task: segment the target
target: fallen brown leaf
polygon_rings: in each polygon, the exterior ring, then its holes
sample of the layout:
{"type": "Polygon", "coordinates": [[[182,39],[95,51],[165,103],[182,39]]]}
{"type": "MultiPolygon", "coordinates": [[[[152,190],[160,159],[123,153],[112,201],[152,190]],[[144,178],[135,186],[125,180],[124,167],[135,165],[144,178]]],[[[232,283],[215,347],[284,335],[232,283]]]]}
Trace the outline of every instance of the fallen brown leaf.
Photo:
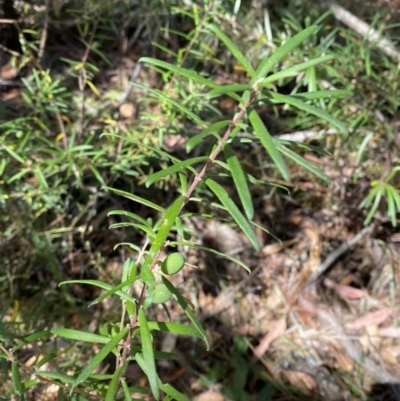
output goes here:
{"type": "Polygon", "coordinates": [[[396,338],[400,338],[400,327],[387,327],[383,328],[380,328],[379,331],[379,336],[383,337],[396,338]]]}
{"type": "Polygon", "coordinates": [[[352,322],[350,322],[345,325],[345,329],[348,331],[357,331],[368,326],[375,325],[380,325],[391,315],[393,311],[393,307],[387,307],[376,311],[368,313],[362,317],[357,319],[352,322]]]}
{"type": "Polygon", "coordinates": [[[269,348],[272,342],[282,335],[283,335],[286,330],[286,318],[282,318],[278,320],[271,323],[270,329],[266,336],[261,340],[259,345],[255,348],[254,353],[257,358],[260,358],[269,348]]]}
{"type": "Polygon", "coordinates": [[[367,294],[367,292],[347,285],[339,284],[338,284],[331,280],[327,278],[325,278],[324,282],[325,286],[329,288],[334,290],[337,294],[343,298],[354,299],[359,299],[365,297],[367,294]]]}
{"type": "Polygon", "coordinates": [[[314,379],[309,375],[305,373],[296,371],[285,371],[283,374],[290,383],[292,386],[310,391],[315,391],[317,387],[317,385],[314,379]]]}
{"type": "Polygon", "coordinates": [[[211,390],[207,391],[194,397],[193,401],[226,401],[226,400],[225,396],[221,393],[217,391],[214,391],[211,390]]]}
{"type": "Polygon", "coordinates": [[[396,355],[395,350],[390,347],[386,347],[381,349],[380,352],[381,357],[387,362],[391,364],[396,365],[398,364],[398,355],[396,355]]]}

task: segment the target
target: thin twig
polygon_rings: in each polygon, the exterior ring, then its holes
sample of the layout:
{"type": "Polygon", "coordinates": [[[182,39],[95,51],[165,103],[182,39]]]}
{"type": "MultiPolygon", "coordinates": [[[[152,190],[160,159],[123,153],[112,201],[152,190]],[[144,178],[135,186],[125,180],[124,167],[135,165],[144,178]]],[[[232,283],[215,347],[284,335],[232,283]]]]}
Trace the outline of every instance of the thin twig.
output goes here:
{"type": "MultiPolygon", "coordinates": [[[[125,102],[129,96],[133,88],[133,84],[128,84],[128,85],[121,97],[118,103],[117,108],[120,108],[125,102]]],[[[133,70],[130,78],[129,83],[134,83],[137,79],[142,68],[142,63],[138,62],[133,70]]]]}
{"type": "Polygon", "coordinates": [[[328,0],[320,0],[321,4],[330,9],[335,17],[341,22],[346,25],[378,48],[395,62],[400,63],[400,51],[395,47],[391,41],[383,37],[380,33],[365,22],[335,2],[328,0]]]}
{"type": "Polygon", "coordinates": [[[373,232],[375,228],[375,223],[372,223],[371,225],[363,229],[353,237],[348,240],[342,244],[336,249],[329,254],[324,261],[312,275],[308,279],[304,287],[305,288],[316,282],[320,276],[324,274],[338,258],[342,256],[348,250],[362,239],[373,232]]]}
{"type": "Polygon", "coordinates": [[[46,0],[45,5],[44,25],[41,36],[38,54],[37,61],[40,64],[42,58],[44,54],[45,46],[47,41],[48,31],[48,18],[49,0],[46,0]]]}

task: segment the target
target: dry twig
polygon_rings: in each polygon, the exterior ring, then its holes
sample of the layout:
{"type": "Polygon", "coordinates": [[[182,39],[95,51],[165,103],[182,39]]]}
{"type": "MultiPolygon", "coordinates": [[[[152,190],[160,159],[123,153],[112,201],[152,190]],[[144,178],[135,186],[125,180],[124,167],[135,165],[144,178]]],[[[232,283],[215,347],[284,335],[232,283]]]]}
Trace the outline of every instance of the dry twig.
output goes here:
{"type": "Polygon", "coordinates": [[[394,61],[400,64],[400,51],[393,45],[391,41],[386,38],[383,38],[380,33],[365,22],[335,2],[328,0],[320,0],[321,4],[330,9],[335,17],[337,19],[341,22],[373,44],[394,61]]]}

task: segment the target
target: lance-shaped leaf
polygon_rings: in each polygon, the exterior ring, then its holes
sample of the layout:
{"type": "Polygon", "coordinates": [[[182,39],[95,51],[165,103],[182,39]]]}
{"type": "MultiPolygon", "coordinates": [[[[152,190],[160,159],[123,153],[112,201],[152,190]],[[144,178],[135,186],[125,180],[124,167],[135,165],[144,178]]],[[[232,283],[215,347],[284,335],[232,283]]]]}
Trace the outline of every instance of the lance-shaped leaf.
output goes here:
{"type": "Polygon", "coordinates": [[[207,156],[201,156],[182,161],[175,164],[169,167],[152,174],[146,179],[146,187],[148,187],[162,178],[177,172],[182,172],[188,167],[194,164],[205,161],[209,159],[207,156]]]}
{"type": "Polygon", "coordinates": [[[284,154],[286,156],[291,159],[296,163],[304,167],[323,180],[328,184],[330,183],[330,180],[323,171],[319,170],[318,168],[313,165],[309,163],[302,157],[293,151],[277,143],[280,152],[284,154]]]}
{"type": "Polygon", "coordinates": [[[140,326],[140,332],[142,345],[143,359],[145,366],[145,372],[148,378],[153,397],[157,400],[160,398],[158,382],[158,378],[156,370],[154,354],[152,340],[150,330],[143,309],[139,309],[138,319],[140,326]]]}
{"type": "Polygon", "coordinates": [[[297,74],[297,73],[315,65],[321,63],[334,59],[334,55],[327,55],[318,58],[312,59],[302,63],[300,63],[271,75],[266,78],[260,83],[257,85],[260,87],[264,87],[273,82],[283,78],[292,76],[297,74]]]}
{"type": "Polygon", "coordinates": [[[126,335],[129,331],[129,327],[125,327],[114,337],[110,339],[110,341],[97,353],[95,355],[86,367],[82,371],[79,375],[75,380],[73,384],[71,390],[71,394],[74,387],[81,383],[85,381],[93,371],[107,356],[119,343],[126,335]]]}
{"type": "Polygon", "coordinates": [[[219,121],[212,124],[199,133],[189,139],[186,144],[186,148],[187,152],[189,152],[196,146],[200,143],[201,143],[204,138],[209,135],[212,134],[219,140],[218,131],[221,129],[231,124],[233,122],[230,120],[222,120],[224,121],[219,121]]]}
{"type": "Polygon", "coordinates": [[[208,26],[209,30],[215,33],[228,49],[232,55],[244,68],[249,75],[253,78],[256,72],[252,66],[247,60],[246,58],[240,51],[232,41],[232,40],[227,37],[216,25],[212,24],[208,26]]]}
{"type": "Polygon", "coordinates": [[[254,211],[252,199],[248,186],[245,174],[237,157],[232,150],[229,144],[225,143],[223,150],[227,163],[241,201],[244,210],[247,218],[250,220],[252,220],[254,216],[254,211]]]}
{"type": "Polygon", "coordinates": [[[77,376],[71,376],[57,372],[47,371],[39,371],[35,373],[38,376],[60,381],[61,383],[65,383],[72,384],[77,376]]]}
{"type": "Polygon", "coordinates": [[[160,67],[184,77],[191,79],[196,82],[204,85],[209,87],[216,88],[220,85],[212,81],[201,76],[195,72],[191,70],[184,69],[157,59],[147,57],[143,57],[138,61],[141,62],[146,63],[160,67]]]}
{"type": "Polygon", "coordinates": [[[130,287],[139,277],[134,274],[132,276],[118,285],[105,292],[105,293],[101,295],[91,302],[90,302],[89,306],[102,302],[105,299],[121,290],[125,292],[125,294],[130,287]]]}
{"type": "Polygon", "coordinates": [[[207,351],[210,347],[209,341],[205,332],[203,328],[198,320],[192,311],[184,297],[180,294],[173,284],[164,276],[162,276],[162,280],[168,289],[173,295],[173,296],[177,301],[184,311],[185,313],[198,331],[201,337],[205,342],[207,346],[207,351]]]}
{"type": "Polygon", "coordinates": [[[171,104],[177,108],[198,124],[203,127],[207,126],[206,125],[199,117],[187,108],[177,101],[170,97],[164,94],[162,91],[150,88],[140,84],[136,83],[132,83],[132,85],[136,86],[142,89],[144,89],[156,96],[159,99],[161,99],[166,101],[171,104]]]}
{"type": "MultiPolygon", "coordinates": [[[[252,273],[249,267],[239,259],[225,253],[220,252],[214,249],[203,246],[193,242],[187,241],[171,241],[170,244],[172,246],[188,246],[208,252],[212,253],[220,257],[224,258],[233,262],[244,268],[247,272],[252,273]]],[[[200,216],[204,218],[213,218],[216,216],[199,213],[192,214],[185,214],[188,216],[200,216]]],[[[225,210],[224,206],[218,205],[225,210]]],[[[253,226],[256,224],[252,222],[253,226]]]]}
{"type": "Polygon", "coordinates": [[[24,389],[21,380],[18,368],[18,366],[17,362],[13,361],[12,364],[12,379],[14,390],[18,395],[21,401],[25,401],[24,393],[24,389]]]}
{"type": "Polygon", "coordinates": [[[149,267],[155,256],[158,251],[163,247],[169,233],[172,227],[173,226],[185,199],[184,196],[179,196],[174,202],[167,210],[164,215],[161,226],[157,233],[156,237],[153,242],[150,249],[149,253],[149,257],[144,261],[144,267],[149,267]]]}
{"type": "Polygon", "coordinates": [[[144,225],[148,226],[150,229],[151,227],[145,219],[138,215],[134,213],[123,210],[113,210],[108,213],[107,216],[116,215],[121,215],[126,216],[130,218],[138,221],[144,225]]]}
{"type": "Polygon", "coordinates": [[[120,190],[109,187],[103,187],[103,189],[108,190],[119,195],[131,200],[135,201],[158,211],[165,212],[165,209],[158,205],[152,202],[133,194],[120,190]]]}
{"type": "Polygon", "coordinates": [[[107,391],[104,401],[114,401],[118,389],[118,385],[122,368],[122,366],[118,366],[115,370],[109,385],[107,391]]]}
{"type": "MultiPolygon", "coordinates": [[[[131,278],[136,276],[137,269],[137,265],[135,261],[129,257],[128,257],[125,262],[124,262],[122,275],[121,279],[121,283],[125,282],[131,278]]],[[[130,285],[126,286],[121,289],[125,292],[129,291],[130,285]]]]}
{"type": "Polygon", "coordinates": [[[216,25],[212,24],[207,28],[217,35],[219,39],[223,42],[230,52],[236,59],[244,68],[249,75],[253,78],[256,74],[255,70],[246,58],[239,50],[229,37],[224,34],[216,25]]]}
{"type": "Polygon", "coordinates": [[[274,141],[270,135],[265,125],[255,110],[251,109],[248,115],[250,121],[254,129],[254,133],[260,140],[262,144],[276,165],[283,177],[286,181],[290,181],[289,171],[283,158],[278,151],[274,141]]]}
{"type": "Polygon", "coordinates": [[[328,99],[339,98],[351,96],[353,95],[353,92],[348,90],[321,90],[317,91],[307,92],[302,92],[291,95],[291,97],[296,99],[303,100],[309,100],[328,99]]]}
{"type": "Polygon", "coordinates": [[[149,321],[148,325],[151,330],[160,330],[165,331],[176,334],[183,335],[198,337],[202,338],[202,336],[198,330],[194,327],[179,323],[167,322],[149,321]]]}
{"type": "Polygon", "coordinates": [[[109,133],[102,133],[100,137],[104,136],[109,137],[120,139],[124,141],[133,143],[139,147],[146,149],[161,156],[171,160],[174,161],[179,162],[179,159],[173,156],[168,153],[157,148],[152,146],[146,145],[139,141],[130,138],[126,138],[125,136],[109,133]]]}
{"type": "MultiPolygon", "coordinates": [[[[23,338],[12,348],[13,352],[28,344],[38,340],[40,338],[44,339],[45,340],[52,335],[51,334],[50,330],[46,330],[30,334],[27,336],[23,338]]],[[[0,328],[0,338],[6,338],[8,337],[8,333],[4,332],[3,331],[1,327],[0,328]]],[[[15,335],[13,335],[11,339],[15,340],[15,335]]],[[[3,309],[7,311],[7,308],[3,309]]]]}
{"type": "Polygon", "coordinates": [[[109,229],[112,229],[124,227],[133,227],[139,230],[139,231],[143,231],[150,240],[155,237],[155,234],[153,230],[146,225],[141,224],[137,223],[121,222],[119,223],[115,223],[109,226],[109,229]]]}
{"type": "Polygon", "coordinates": [[[107,344],[110,340],[110,337],[105,336],[87,332],[76,330],[64,328],[54,328],[49,331],[57,336],[73,340],[87,342],[107,344]]]}
{"type": "Polygon", "coordinates": [[[280,94],[273,92],[268,91],[266,92],[262,92],[267,94],[270,98],[278,101],[282,103],[288,104],[293,106],[308,113],[316,116],[326,120],[336,127],[342,132],[347,135],[348,133],[347,127],[341,121],[334,117],[329,114],[323,110],[316,107],[303,102],[294,96],[289,96],[280,94]]]}
{"type": "MultiPolygon", "coordinates": [[[[109,284],[98,280],[85,279],[83,280],[71,280],[60,283],[59,286],[69,284],[87,284],[99,287],[108,290],[113,290],[114,286],[113,286],[109,284]]],[[[126,299],[128,301],[135,302],[135,299],[122,290],[119,290],[115,292],[115,293],[122,298],[126,299]]],[[[123,283],[126,284],[128,283],[123,283]]]]}
{"type": "Polygon", "coordinates": [[[258,68],[256,72],[256,79],[264,78],[276,64],[295,48],[299,46],[302,42],[313,34],[319,27],[314,25],[313,25],[300,32],[291,38],[287,41],[280,47],[268,58],[262,61],[258,68]]]}
{"type": "Polygon", "coordinates": [[[35,365],[35,369],[38,370],[39,370],[41,366],[42,366],[48,362],[53,359],[55,359],[58,357],[57,353],[53,352],[51,352],[39,360],[35,365]]]}
{"type": "Polygon", "coordinates": [[[207,93],[207,97],[212,98],[220,95],[225,94],[231,97],[240,102],[241,98],[240,96],[235,93],[238,92],[242,92],[248,90],[252,90],[252,86],[248,84],[234,84],[230,85],[224,85],[217,88],[213,89],[207,93]]]}
{"type": "Polygon", "coordinates": [[[254,247],[257,251],[261,248],[257,237],[250,224],[246,218],[242,214],[223,187],[211,179],[207,179],[205,182],[206,184],[213,192],[218,198],[222,204],[250,241],[254,247]]]}
{"type": "Polygon", "coordinates": [[[168,384],[163,384],[159,379],[159,385],[160,389],[166,393],[170,398],[171,400],[182,401],[190,401],[190,399],[188,398],[173,387],[172,385],[168,384]]]}

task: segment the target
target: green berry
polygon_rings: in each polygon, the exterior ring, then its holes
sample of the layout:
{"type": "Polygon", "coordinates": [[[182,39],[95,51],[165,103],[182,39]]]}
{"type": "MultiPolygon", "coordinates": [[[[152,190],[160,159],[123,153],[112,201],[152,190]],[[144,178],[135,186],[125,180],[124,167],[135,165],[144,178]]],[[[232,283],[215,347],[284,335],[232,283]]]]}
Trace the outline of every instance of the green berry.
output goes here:
{"type": "Polygon", "coordinates": [[[153,303],[158,304],[164,303],[168,301],[172,296],[172,295],[168,289],[164,284],[160,284],[155,287],[154,293],[152,301],[153,303]]]}
{"type": "Polygon", "coordinates": [[[163,262],[161,267],[161,271],[165,274],[169,275],[173,275],[179,272],[184,267],[185,263],[185,259],[183,255],[178,252],[177,252],[170,254],[163,262]]]}

